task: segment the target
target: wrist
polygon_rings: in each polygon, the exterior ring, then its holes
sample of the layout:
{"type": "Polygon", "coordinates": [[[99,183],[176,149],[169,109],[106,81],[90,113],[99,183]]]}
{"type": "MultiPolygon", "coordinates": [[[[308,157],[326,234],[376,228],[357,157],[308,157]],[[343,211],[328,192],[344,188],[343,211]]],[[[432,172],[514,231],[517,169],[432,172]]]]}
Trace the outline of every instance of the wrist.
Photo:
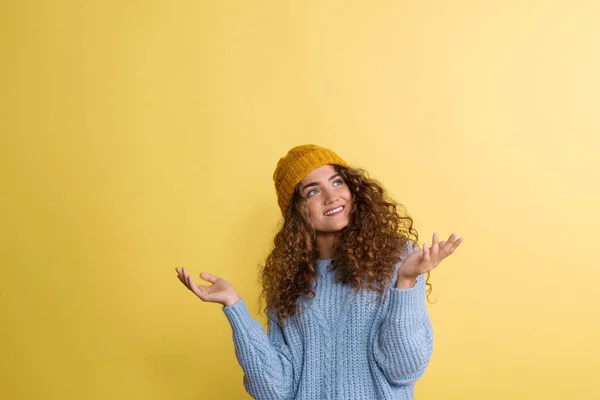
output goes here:
{"type": "Polygon", "coordinates": [[[232,299],[228,299],[223,302],[223,306],[228,307],[226,306],[230,306],[238,302],[241,298],[237,295],[236,296],[231,298],[232,299]]]}
{"type": "Polygon", "coordinates": [[[412,278],[401,277],[399,276],[396,284],[396,288],[401,289],[408,289],[414,287],[416,283],[417,279],[416,277],[412,278]]]}

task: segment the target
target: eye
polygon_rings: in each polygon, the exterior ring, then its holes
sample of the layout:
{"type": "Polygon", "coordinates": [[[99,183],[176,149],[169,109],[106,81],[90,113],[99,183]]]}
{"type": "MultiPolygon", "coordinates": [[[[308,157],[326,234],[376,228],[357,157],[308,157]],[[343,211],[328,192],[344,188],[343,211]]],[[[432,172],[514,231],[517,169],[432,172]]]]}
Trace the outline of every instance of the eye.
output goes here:
{"type": "MultiPolygon", "coordinates": [[[[333,186],[339,186],[344,184],[344,181],[341,179],[337,179],[333,181],[333,186]]],[[[313,192],[317,192],[318,194],[318,190],[317,189],[313,189],[309,191],[306,196],[306,198],[314,196],[312,194],[313,192]]]]}

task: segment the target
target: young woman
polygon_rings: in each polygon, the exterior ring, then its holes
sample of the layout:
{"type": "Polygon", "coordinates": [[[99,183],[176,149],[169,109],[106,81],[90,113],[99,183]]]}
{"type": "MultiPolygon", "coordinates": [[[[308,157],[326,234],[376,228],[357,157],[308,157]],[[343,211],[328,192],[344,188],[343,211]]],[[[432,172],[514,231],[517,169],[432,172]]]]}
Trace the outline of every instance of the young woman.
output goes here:
{"type": "Polygon", "coordinates": [[[261,271],[262,296],[266,297],[267,332],[251,317],[244,301],[227,280],[202,272],[199,277],[212,285],[197,285],[184,269],[177,268],[178,279],[203,301],[221,304],[231,326],[237,359],[244,372],[243,385],[254,399],[413,399],[414,383],[423,375],[433,350],[433,334],[425,302],[427,276],[444,258],[453,253],[463,240],[452,234],[447,241],[439,242],[437,233],[433,234],[432,246],[424,242],[422,250],[417,246],[418,236],[411,218],[398,210],[399,206],[376,180],[370,179],[365,170],[353,168],[331,150],[313,144],[293,147],[278,163],[273,176],[280,209],[284,217],[283,224],[274,239],[274,246],[261,271]]]}

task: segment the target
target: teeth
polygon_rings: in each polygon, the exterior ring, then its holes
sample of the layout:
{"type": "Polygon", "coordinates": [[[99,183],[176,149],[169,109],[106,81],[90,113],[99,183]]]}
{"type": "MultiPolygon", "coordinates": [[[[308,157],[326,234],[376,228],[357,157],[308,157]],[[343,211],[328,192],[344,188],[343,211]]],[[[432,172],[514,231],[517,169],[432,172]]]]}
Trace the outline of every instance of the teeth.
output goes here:
{"type": "Polygon", "coordinates": [[[337,208],[325,213],[326,216],[328,216],[332,214],[342,210],[344,208],[341,206],[337,208]]]}

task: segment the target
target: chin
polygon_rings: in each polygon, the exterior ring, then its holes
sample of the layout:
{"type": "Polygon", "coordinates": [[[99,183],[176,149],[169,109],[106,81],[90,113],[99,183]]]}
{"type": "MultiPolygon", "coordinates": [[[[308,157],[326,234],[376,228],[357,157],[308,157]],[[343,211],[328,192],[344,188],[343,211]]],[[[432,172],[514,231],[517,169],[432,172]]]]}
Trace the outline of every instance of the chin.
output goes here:
{"type": "Polygon", "coordinates": [[[347,227],[349,225],[349,221],[345,220],[347,221],[341,221],[336,223],[332,223],[324,224],[316,229],[318,231],[325,233],[331,233],[340,231],[347,227]]]}

